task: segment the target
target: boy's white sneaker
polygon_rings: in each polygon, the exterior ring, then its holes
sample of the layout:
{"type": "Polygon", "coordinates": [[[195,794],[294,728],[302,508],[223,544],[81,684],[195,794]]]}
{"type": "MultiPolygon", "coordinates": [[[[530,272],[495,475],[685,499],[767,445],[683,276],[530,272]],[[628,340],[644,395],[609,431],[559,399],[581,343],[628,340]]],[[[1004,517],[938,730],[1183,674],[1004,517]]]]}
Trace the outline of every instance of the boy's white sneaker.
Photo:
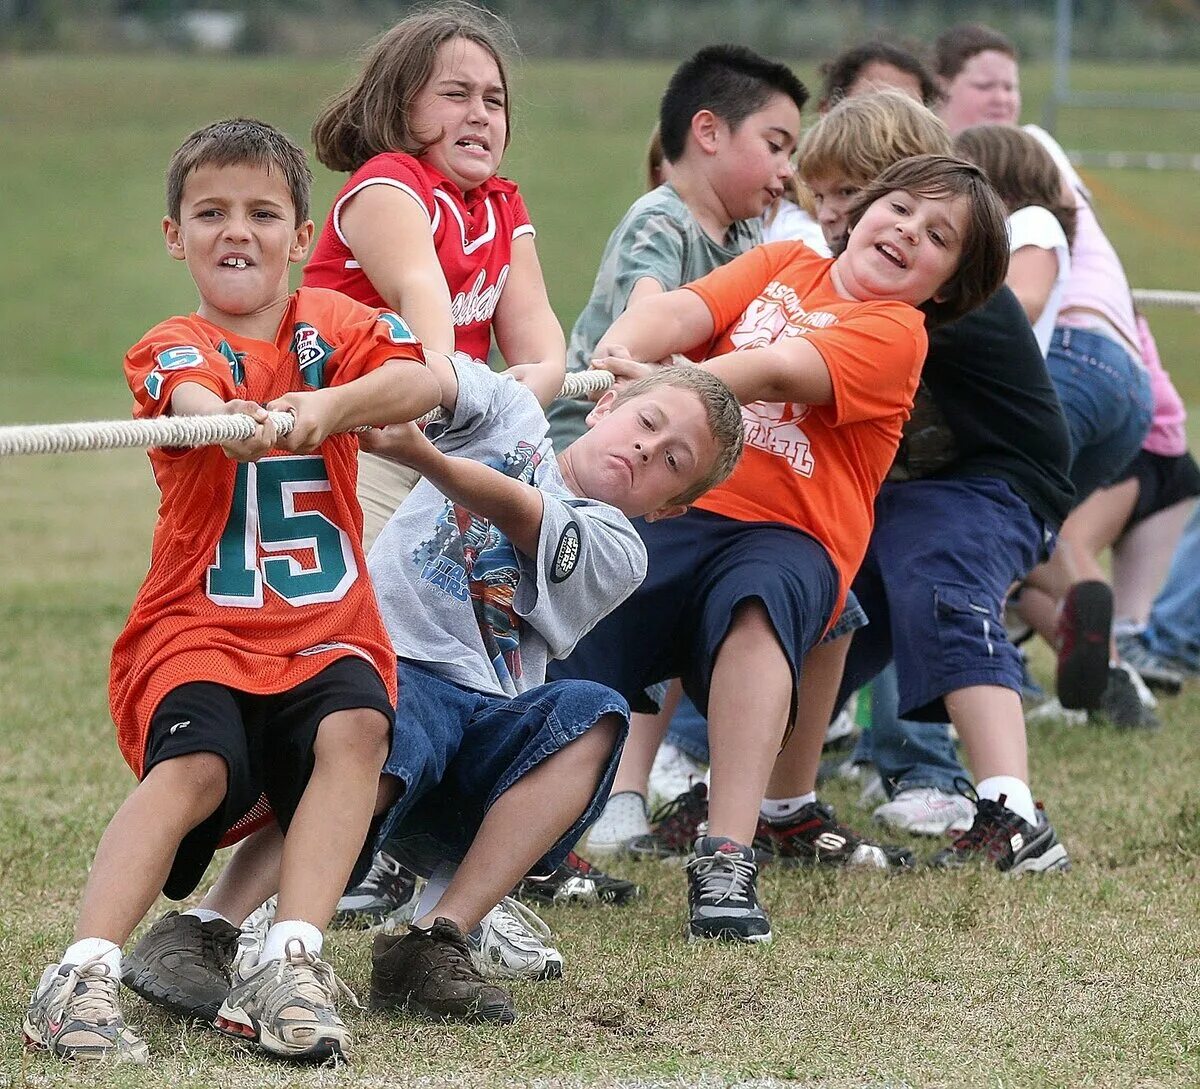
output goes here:
{"type": "Polygon", "coordinates": [[[144,1064],[149,1060],[147,1044],[126,1025],[119,1004],[119,980],[99,958],[93,958],[79,965],[51,965],[46,968],[32,997],[23,1024],[23,1034],[27,1048],[47,1050],[61,1059],[103,1060],[144,1064]]]}
{"type": "Polygon", "coordinates": [[[899,792],[889,801],[875,809],[874,816],[876,820],[894,830],[919,835],[939,837],[949,834],[959,835],[971,827],[975,816],[975,805],[967,798],[959,794],[952,794],[933,787],[916,787],[899,792]]]}
{"type": "Polygon", "coordinates": [[[213,1024],[221,1032],[241,1039],[254,1040],[269,1054],[295,1061],[310,1062],[347,1059],[352,1040],[350,1031],[337,1015],[337,1003],[341,998],[362,1009],[352,991],[340,981],[328,963],[308,952],[299,938],[287,941],[284,958],[262,962],[246,957],[234,973],[233,985],[213,1024]]]}
{"type": "Polygon", "coordinates": [[[510,897],[505,897],[467,937],[472,963],[484,979],[512,979],[543,980],[561,978],[563,969],[563,957],[550,942],[552,933],[548,925],[531,909],[510,897]]]}
{"type": "Polygon", "coordinates": [[[650,833],[646,798],[635,791],[624,791],[610,796],[598,818],[589,831],[587,841],[589,854],[596,856],[613,856],[625,853],[629,842],[637,837],[650,833]]]}
{"type": "Polygon", "coordinates": [[[653,763],[649,779],[649,793],[651,798],[657,799],[660,804],[675,798],[689,790],[695,783],[706,780],[707,767],[670,742],[664,742],[660,746],[653,763]]]}
{"type": "Polygon", "coordinates": [[[272,896],[246,918],[241,926],[231,970],[235,974],[243,963],[250,964],[257,962],[264,946],[266,935],[274,921],[277,907],[277,896],[272,896]]]}

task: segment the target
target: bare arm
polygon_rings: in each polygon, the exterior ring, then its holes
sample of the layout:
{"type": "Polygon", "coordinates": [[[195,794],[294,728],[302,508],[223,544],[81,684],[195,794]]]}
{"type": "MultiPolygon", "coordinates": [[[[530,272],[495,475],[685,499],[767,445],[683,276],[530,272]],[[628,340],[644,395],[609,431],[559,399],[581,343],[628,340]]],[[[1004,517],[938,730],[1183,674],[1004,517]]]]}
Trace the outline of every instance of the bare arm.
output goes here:
{"type": "Polygon", "coordinates": [[[425,347],[446,353],[454,351],[454,332],[449,289],[435,249],[425,208],[407,193],[387,184],[370,184],[343,204],[338,221],[345,239],[370,282],[389,307],[401,315],[425,347]]]}
{"type": "Polygon", "coordinates": [[[610,345],[622,345],[636,360],[659,361],[677,352],[685,352],[710,340],[714,331],[713,319],[708,307],[694,291],[681,289],[659,294],[646,293],[637,298],[638,283],[630,305],[601,338],[597,346],[596,355],[603,356],[610,345]]]}
{"type": "Polygon", "coordinates": [[[1022,247],[1011,255],[1006,282],[1016,295],[1032,324],[1039,319],[1048,300],[1058,274],[1058,258],[1054,251],[1037,246],[1030,245],[1022,247]]]}
{"type": "Polygon", "coordinates": [[[391,427],[381,435],[372,435],[371,450],[409,466],[426,478],[446,497],[488,520],[507,536],[517,550],[531,558],[536,558],[543,514],[543,500],[539,490],[469,458],[449,456],[436,449],[414,424],[406,427],[391,427]]]}
{"type": "Polygon", "coordinates": [[[227,414],[244,414],[252,416],[257,424],[255,431],[248,439],[221,444],[227,457],[242,462],[256,461],[274,447],[277,437],[275,425],[269,421],[266,408],[254,402],[238,399],[225,401],[206,385],[192,381],[182,381],[171,395],[170,414],[181,416],[227,414]]]}
{"type": "Polygon", "coordinates": [[[523,234],[513,241],[509,272],[493,321],[497,343],[514,377],[531,388],[544,408],[560,393],[565,372],[566,343],[561,327],[550,304],[533,237],[523,234]]]}

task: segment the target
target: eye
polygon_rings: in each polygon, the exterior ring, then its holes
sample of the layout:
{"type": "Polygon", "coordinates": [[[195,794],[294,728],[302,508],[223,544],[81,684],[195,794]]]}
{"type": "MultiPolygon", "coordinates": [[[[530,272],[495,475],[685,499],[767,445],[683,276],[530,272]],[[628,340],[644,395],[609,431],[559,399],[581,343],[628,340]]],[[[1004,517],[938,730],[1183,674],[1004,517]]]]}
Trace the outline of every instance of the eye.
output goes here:
{"type": "Polygon", "coordinates": [[[278,219],[279,217],[275,212],[265,209],[254,211],[253,216],[257,219],[269,220],[278,219]]]}
{"type": "Polygon", "coordinates": [[[783,145],[775,141],[769,140],[767,142],[772,154],[779,154],[784,150],[783,145]]]}
{"type": "Polygon", "coordinates": [[[197,219],[212,219],[218,217],[220,214],[219,210],[214,208],[205,209],[195,214],[197,219]]]}
{"type": "Polygon", "coordinates": [[[839,191],[839,195],[844,199],[850,199],[856,197],[859,191],[857,188],[849,187],[845,187],[839,191]]]}
{"type": "Polygon", "coordinates": [[[930,232],[929,236],[935,245],[944,248],[947,246],[944,238],[940,232],[935,230],[930,232]]]}
{"type": "Polygon", "coordinates": [[[653,421],[647,416],[639,416],[639,421],[646,430],[653,432],[654,428],[653,421]]]}
{"type": "Polygon", "coordinates": [[[891,206],[892,210],[902,215],[907,214],[908,210],[906,205],[899,201],[892,201],[891,206]]]}
{"type": "Polygon", "coordinates": [[[674,471],[678,471],[678,464],[674,455],[668,452],[665,458],[670,469],[674,471]]]}

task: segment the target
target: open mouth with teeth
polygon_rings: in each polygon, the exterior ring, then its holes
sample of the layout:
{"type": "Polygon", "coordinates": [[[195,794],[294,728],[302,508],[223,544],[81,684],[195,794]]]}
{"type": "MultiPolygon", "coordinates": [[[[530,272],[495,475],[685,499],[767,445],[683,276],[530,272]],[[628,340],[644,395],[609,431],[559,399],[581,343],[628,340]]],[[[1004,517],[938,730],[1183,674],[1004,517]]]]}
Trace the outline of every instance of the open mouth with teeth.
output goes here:
{"type": "Polygon", "coordinates": [[[489,149],[487,142],[479,137],[469,136],[456,141],[456,145],[469,150],[487,152],[489,149]]]}
{"type": "Polygon", "coordinates": [[[247,260],[242,257],[227,257],[219,263],[224,267],[228,267],[243,270],[248,266],[247,260]]]}
{"type": "Polygon", "coordinates": [[[907,261],[902,253],[894,246],[886,242],[876,243],[875,249],[898,268],[905,269],[908,267],[907,261]]]}

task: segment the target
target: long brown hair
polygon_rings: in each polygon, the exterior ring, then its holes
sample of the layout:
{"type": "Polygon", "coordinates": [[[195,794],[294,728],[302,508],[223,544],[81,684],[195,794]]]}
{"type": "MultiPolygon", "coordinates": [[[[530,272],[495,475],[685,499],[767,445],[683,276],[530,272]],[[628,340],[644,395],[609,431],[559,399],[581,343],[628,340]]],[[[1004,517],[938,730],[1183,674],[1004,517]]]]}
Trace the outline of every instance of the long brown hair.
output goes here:
{"type": "Polygon", "coordinates": [[[503,86],[507,145],[512,132],[506,54],[515,50],[510,30],[500,18],[472,5],[460,2],[438,5],[410,15],[382,35],[366,51],[361,72],[355,81],[323,107],[312,127],[312,135],[318,160],[333,171],[352,172],[376,154],[399,151],[419,156],[429,145],[414,134],[409,117],[414,101],[433,75],[439,48],[447,41],[462,39],[476,43],[495,59],[503,86]]]}

